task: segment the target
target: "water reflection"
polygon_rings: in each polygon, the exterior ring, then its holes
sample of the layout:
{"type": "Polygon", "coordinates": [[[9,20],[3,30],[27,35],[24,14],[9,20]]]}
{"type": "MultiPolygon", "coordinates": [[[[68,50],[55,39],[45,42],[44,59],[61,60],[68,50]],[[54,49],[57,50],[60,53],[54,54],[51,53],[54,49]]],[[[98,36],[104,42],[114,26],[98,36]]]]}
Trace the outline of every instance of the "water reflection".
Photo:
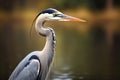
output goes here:
{"type": "Polygon", "coordinates": [[[85,78],[82,76],[77,76],[79,75],[75,76],[74,72],[71,71],[71,67],[69,66],[65,66],[63,67],[59,70],[53,70],[51,74],[52,74],[50,80],[83,80],[85,78]]]}
{"type": "Polygon", "coordinates": [[[82,76],[78,76],[80,77],[75,76],[73,72],[67,71],[69,72],[64,73],[57,71],[56,70],[53,74],[54,76],[50,79],[53,80],[83,80],[85,78],[82,76]],[[58,73],[62,73],[60,74],[56,74],[56,72],[58,73]]]}

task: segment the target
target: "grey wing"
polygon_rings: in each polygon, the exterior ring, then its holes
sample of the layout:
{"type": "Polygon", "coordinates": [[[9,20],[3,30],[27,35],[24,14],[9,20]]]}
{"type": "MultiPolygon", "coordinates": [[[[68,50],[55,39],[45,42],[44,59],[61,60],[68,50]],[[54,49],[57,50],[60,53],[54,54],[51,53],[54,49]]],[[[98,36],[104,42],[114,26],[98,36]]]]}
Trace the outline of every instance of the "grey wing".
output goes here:
{"type": "Polygon", "coordinates": [[[39,74],[40,67],[40,63],[39,60],[34,59],[30,60],[30,61],[18,75],[15,79],[16,80],[36,80],[39,74]]]}

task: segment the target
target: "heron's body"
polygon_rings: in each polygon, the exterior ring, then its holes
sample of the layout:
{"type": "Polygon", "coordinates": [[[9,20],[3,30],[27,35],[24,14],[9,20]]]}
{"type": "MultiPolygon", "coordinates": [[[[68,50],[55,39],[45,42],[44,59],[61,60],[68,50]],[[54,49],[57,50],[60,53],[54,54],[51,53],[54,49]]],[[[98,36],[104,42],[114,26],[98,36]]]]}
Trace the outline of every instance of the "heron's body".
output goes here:
{"type": "Polygon", "coordinates": [[[32,52],[25,57],[18,65],[13,72],[10,77],[9,80],[45,80],[48,74],[50,66],[53,60],[54,54],[55,43],[56,43],[54,30],[53,29],[48,27],[44,27],[44,22],[51,20],[66,21],[78,21],[85,22],[84,20],[80,20],[80,19],[69,16],[64,14],[60,12],[55,9],[50,8],[42,12],[37,16],[35,26],[36,32],[42,36],[46,37],[46,42],[45,46],[42,51],[36,51],[32,52]]]}
{"type": "MultiPolygon", "coordinates": [[[[48,70],[49,72],[49,67],[51,62],[50,60],[50,63],[48,63],[48,58],[45,58],[50,55],[43,56],[42,58],[42,55],[40,51],[35,51],[33,52],[28,55],[21,61],[12,74],[9,80],[45,80],[45,79],[47,75],[48,70]],[[44,65],[48,65],[49,64],[49,66],[41,66],[44,65]]],[[[52,61],[52,56],[51,59],[52,61]]]]}
{"type": "Polygon", "coordinates": [[[49,29],[51,32],[52,33],[48,36],[47,36],[46,40],[47,38],[46,42],[47,41],[45,45],[45,46],[42,51],[36,51],[32,52],[25,57],[19,64],[14,71],[9,79],[10,80],[45,80],[47,76],[47,74],[49,71],[50,66],[52,62],[54,54],[55,40],[55,36],[54,32],[50,27],[49,29]],[[23,77],[24,76],[26,77],[23,77]]]}

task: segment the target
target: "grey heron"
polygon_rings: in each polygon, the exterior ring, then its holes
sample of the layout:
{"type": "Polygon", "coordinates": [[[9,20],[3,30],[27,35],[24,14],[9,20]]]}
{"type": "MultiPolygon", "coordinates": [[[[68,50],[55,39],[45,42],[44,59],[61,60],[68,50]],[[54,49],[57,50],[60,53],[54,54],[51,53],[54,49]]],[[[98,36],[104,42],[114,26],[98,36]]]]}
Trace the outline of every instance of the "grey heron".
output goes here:
{"type": "Polygon", "coordinates": [[[9,76],[9,80],[44,80],[46,79],[49,72],[49,69],[53,60],[54,54],[54,50],[56,42],[55,38],[55,34],[53,29],[49,27],[44,27],[44,23],[47,21],[75,21],[85,22],[85,20],[76,18],[71,16],[69,16],[65,14],[64,14],[57,10],[52,8],[49,8],[39,13],[35,19],[36,20],[35,23],[35,28],[37,33],[42,36],[46,37],[46,42],[45,46],[42,51],[34,51],[29,54],[20,62],[12,73],[10,77],[9,76]]]}

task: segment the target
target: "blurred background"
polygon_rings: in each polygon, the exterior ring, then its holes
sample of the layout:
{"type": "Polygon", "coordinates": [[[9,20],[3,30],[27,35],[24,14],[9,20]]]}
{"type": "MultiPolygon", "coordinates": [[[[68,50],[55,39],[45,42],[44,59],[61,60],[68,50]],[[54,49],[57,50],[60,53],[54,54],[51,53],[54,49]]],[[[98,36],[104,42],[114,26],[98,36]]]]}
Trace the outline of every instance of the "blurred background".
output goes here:
{"type": "Polygon", "coordinates": [[[41,50],[44,46],[45,42],[45,38],[40,36],[36,34],[36,33],[33,27],[32,31],[32,35],[30,39],[30,30],[32,22],[36,15],[43,10],[47,8],[54,8],[66,14],[87,20],[88,21],[87,23],[69,22],[48,22],[44,25],[49,26],[50,26],[55,30],[57,38],[56,52],[55,54],[54,63],[48,79],[49,80],[120,80],[120,0],[0,0],[0,80],[7,80],[9,77],[11,73],[20,61],[29,53],[36,50],[41,50]]]}

